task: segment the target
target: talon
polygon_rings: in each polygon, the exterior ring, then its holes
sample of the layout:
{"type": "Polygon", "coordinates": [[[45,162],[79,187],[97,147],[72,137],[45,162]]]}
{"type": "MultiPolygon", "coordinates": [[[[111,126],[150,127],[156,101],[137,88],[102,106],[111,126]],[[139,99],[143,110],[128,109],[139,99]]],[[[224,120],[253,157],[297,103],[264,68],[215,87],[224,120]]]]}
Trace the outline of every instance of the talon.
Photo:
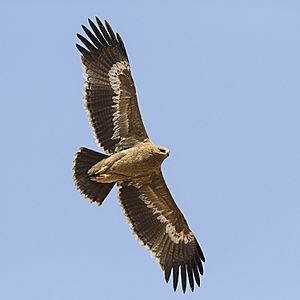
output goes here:
{"type": "Polygon", "coordinates": [[[108,178],[110,176],[107,174],[100,174],[96,176],[95,179],[96,181],[101,183],[101,180],[108,178]]]}
{"type": "Polygon", "coordinates": [[[104,179],[110,176],[106,174],[99,174],[100,175],[95,178],[104,179]]]}

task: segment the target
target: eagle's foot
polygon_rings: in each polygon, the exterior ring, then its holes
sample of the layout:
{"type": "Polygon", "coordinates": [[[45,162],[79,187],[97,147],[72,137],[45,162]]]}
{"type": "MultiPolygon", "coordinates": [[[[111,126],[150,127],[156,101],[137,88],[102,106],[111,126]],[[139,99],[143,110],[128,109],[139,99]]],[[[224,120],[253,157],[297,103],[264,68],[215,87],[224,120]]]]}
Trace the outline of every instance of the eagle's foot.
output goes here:
{"type": "Polygon", "coordinates": [[[100,174],[95,177],[98,179],[105,179],[109,177],[109,175],[107,174],[100,174]]]}
{"type": "Polygon", "coordinates": [[[100,174],[95,177],[95,178],[97,182],[101,183],[110,177],[110,175],[106,174],[100,174]]]}

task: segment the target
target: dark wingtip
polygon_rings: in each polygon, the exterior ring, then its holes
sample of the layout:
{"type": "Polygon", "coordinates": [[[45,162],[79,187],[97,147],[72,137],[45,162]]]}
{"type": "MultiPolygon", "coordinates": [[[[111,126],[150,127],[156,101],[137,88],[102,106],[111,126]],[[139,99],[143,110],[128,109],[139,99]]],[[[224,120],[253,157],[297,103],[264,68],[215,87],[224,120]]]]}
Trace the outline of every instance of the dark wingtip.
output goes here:
{"type": "Polygon", "coordinates": [[[179,266],[178,265],[174,265],[173,268],[173,285],[174,291],[176,291],[178,283],[178,279],[179,275],[178,277],[179,273],[178,275],[179,270],[179,266]]]}
{"type": "Polygon", "coordinates": [[[81,54],[85,56],[90,55],[90,52],[80,45],[78,44],[75,45],[77,49],[78,49],[81,54]]]}
{"type": "Polygon", "coordinates": [[[88,22],[91,27],[94,25],[95,26],[94,22],[89,18],[88,17],[88,22]]]}
{"type": "Polygon", "coordinates": [[[196,263],[198,267],[200,274],[203,275],[204,273],[204,272],[201,260],[197,255],[195,258],[196,259],[196,263]]]}
{"type": "Polygon", "coordinates": [[[193,273],[191,263],[189,262],[187,266],[187,270],[188,276],[190,286],[192,293],[194,290],[194,284],[193,273]]]}
{"type": "Polygon", "coordinates": [[[200,286],[200,277],[198,272],[197,265],[195,261],[196,260],[192,260],[192,267],[194,275],[194,279],[195,279],[197,285],[200,286]]]}
{"type": "Polygon", "coordinates": [[[81,25],[83,30],[89,39],[87,39],[83,36],[81,34],[77,34],[78,39],[82,42],[87,50],[87,52],[83,52],[82,48],[78,49],[83,55],[87,55],[87,53],[92,54],[97,50],[107,46],[117,47],[123,54],[128,61],[128,56],[123,42],[119,34],[114,32],[112,28],[107,20],[101,21],[96,15],[95,17],[96,22],[94,22],[89,18],[87,19],[90,26],[91,30],[86,27],[85,25],[81,25]]]}
{"type": "Polygon", "coordinates": [[[98,17],[99,16],[95,16],[95,18],[97,22],[97,23],[101,23],[102,25],[102,23],[98,17]]]}
{"type": "Polygon", "coordinates": [[[169,282],[171,271],[171,267],[166,267],[165,270],[165,279],[167,283],[169,282]]]}
{"type": "Polygon", "coordinates": [[[105,27],[106,27],[108,31],[113,31],[111,26],[107,20],[104,20],[105,27]]]}
{"type": "Polygon", "coordinates": [[[187,292],[186,291],[186,265],[184,264],[182,265],[181,266],[181,281],[183,293],[187,292]]]}
{"type": "Polygon", "coordinates": [[[97,16],[95,18],[99,28],[103,36],[108,44],[111,44],[111,38],[107,31],[107,30],[103,24],[97,16]]]}
{"type": "Polygon", "coordinates": [[[82,25],[82,28],[86,34],[97,48],[100,48],[101,47],[101,43],[96,37],[86,26],[82,25]]]}
{"type": "Polygon", "coordinates": [[[109,34],[109,35],[111,39],[111,43],[113,46],[117,46],[118,44],[118,40],[117,42],[116,36],[113,30],[108,21],[105,20],[105,25],[109,34]]]}
{"type": "Polygon", "coordinates": [[[196,240],[196,247],[198,251],[198,253],[202,261],[205,262],[205,259],[204,254],[198,242],[196,240]]]}
{"type": "Polygon", "coordinates": [[[78,39],[90,50],[88,51],[92,51],[92,52],[97,50],[97,48],[89,41],[84,37],[82,35],[78,34],[77,35],[78,39]]]}
{"type": "MultiPolygon", "coordinates": [[[[101,43],[103,45],[107,45],[107,42],[104,37],[101,33],[98,28],[95,24],[91,19],[88,19],[89,24],[92,29],[98,40],[99,41],[95,43],[98,45],[96,46],[101,47],[101,43]],[[100,44],[97,43],[100,42],[100,44]]],[[[96,21],[99,27],[99,25],[100,21],[96,16],[96,21]]]]}
{"type": "Polygon", "coordinates": [[[120,47],[121,49],[125,55],[128,60],[128,57],[124,43],[119,33],[116,32],[116,36],[120,47]]]}

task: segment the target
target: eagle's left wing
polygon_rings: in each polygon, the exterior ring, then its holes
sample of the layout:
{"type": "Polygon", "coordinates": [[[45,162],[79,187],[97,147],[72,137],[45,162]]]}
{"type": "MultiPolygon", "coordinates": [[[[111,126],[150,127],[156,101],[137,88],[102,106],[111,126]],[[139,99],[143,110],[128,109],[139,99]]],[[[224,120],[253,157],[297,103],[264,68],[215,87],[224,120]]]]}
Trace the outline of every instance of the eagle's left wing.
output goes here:
{"type": "Polygon", "coordinates": [[[203,253],[194,235],[190,229],[183,215],[177,206],[172,197],[165,182],[161,171],[145,177],[139,178],[133,178],[129,180],[125,180],[119,183],[120,188],[119,193],[120,203],[127,220],[131,225],[133,233],[139,238],[145,247],[149,249],[153,256],[157,259],[165,273],[165,278],[168,283],[172,269],[173,271],[173,286],[175,291],[177,287],[179,272],[181,273],[182,288],[185,293],[187,274],[192,292],[194,289],[194,279],[199,287],[200,283],[200,274],[203,275],[203,268],[202,264],[205,260],[203,253]]]}
{"type": "Polygon", "coordinates": [[[85,47],[80,45],[76,45],[81,54],[82,61],[84,68],[85,85],[84,92],[84,101],[91,125],[94,131],[97,143],[102,146],[107,154],[112,154],[125,149],[132,147],[136,144],[143,141],[148,138],[139,109],[137,99],[135,86],[131,74],[129,62],[123,42],[119,34],[115,33],[107,22],[103,25],[100,20],[96,17],[97,26],[89,19],[91,30],[84,26],[83,27],[88,39],[79,34],[77,36],[85,47]]]}

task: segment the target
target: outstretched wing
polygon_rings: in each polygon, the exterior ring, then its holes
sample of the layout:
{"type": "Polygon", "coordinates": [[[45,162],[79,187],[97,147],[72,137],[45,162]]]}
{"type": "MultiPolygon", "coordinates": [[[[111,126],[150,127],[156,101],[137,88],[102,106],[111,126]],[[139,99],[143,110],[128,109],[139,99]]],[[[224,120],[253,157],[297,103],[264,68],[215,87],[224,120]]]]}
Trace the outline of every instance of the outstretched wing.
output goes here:
{"type": "Polygon", "coordinates": [[[173,271],[173,286],[175,291],[177,287],[179,274],[181,274],[182,289],[185,293],[186,287],[186,282],[187,276],[192,292],[194,289],[194,280],[200,286],[200,274],[203,275],[203,268],[202,264],[205,260],[203,253],[195,237],[190,229],[183,215],[174,201],[167,187],[161,171],[147,177],[130,179],[119,183],[120,188],[119,193],[120,202],[127,221],[131,224],[133,233],[135,234],[158,261],[165,273],[165,278],[168,283],[172,269],[173,271]]]}
{"type": "Polygon", "coordinates": [[[130,147],[148,138],[138,107],[136,92],[133,80],[131,76],[130,67],[125,48],[121,38],[118,33],[115,34],[109,24],[105,21],[106,28],[96,16],[98,28],[90,19],[89,22],[92,31],[84,26],[82,26],[89,40],[79,34],[77,35],[86,48],[76,44],[77,49],[81,52],[85,79],[84,98],[85,106],[88,112],[89,118],[95,134],[97,142],[108,154],[111,154],[130,147]]]}

